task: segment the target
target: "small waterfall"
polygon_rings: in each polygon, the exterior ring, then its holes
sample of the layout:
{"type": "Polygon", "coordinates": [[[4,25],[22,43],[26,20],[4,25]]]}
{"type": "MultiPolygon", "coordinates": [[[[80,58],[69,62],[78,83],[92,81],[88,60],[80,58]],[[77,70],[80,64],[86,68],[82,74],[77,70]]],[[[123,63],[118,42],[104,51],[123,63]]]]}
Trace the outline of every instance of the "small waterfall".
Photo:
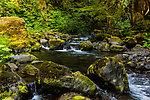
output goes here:
{"type": "Polygon", "coordinates": [[[31,92],[33,96],[30,100],[42,100],[42,95],[40,95],[37,93],[36,82],[28,84],[27,84],[30,89],[31,92]]]}

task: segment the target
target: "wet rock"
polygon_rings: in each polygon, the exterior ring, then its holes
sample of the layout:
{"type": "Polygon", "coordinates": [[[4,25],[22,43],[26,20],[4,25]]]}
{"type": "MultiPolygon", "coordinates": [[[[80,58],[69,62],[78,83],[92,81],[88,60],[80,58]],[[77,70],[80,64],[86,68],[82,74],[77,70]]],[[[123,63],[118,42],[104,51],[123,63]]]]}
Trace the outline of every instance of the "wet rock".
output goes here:
{"type": "Polygon", "coordinates": [[[8,67],[4,65],[0,65],[0,98],[1,100],[6,99],[4,100],[12,98],[16,100],[21,100],[23,95],[24,95],[28,94],[28,90],[26,85],[22,79],[20,78],[22,77],[20,77],[8,67]]]}
{"type": "Polygon", "coordinates": [[[71,91],[72,91],[85,94],[91,95],[95,95],[97,91],[96,85],[87,77],[83,75],[79,72],[74,72],[74,73],[68,68],[62,65],[57,64],[53,62],[48,61],[50,62],[45,62],[43,63],[38,67],[40,71],[40,80],[38,82],[39,85],[41,85],[42,89],[48,93],[50,93],[57,94],[66,92],[71,91]]]}
{"type": "Polygon", "coordinates": [[[137,42],[137,40],[135,38],[131,37],[126,37],[124,41],[125,44],[127,48],[132,48],[136,46],[137,42]]]}
{"type": "Polygon", "coordinates": [[[126,74],[126,71],[124,65],[117,59],[113,57],[105,57],[100,59],[99,59],[96,61],[91,65],[90,66],[87,71],[88,77],[89,75],[92,79],[96,80],[95,81],[99,86],[109,90],[112,89],[113,91],[117,90],[117,92],[123,93],[129,91],[128,78],[126,74]]]}
{"type": "Polygon", "coordinates": [[[128,67],[135,68],[135,69],[143,71],[141,70],[150,70],[149,66],[150,64],[149,65],[150,59],[149,61],[150,56],[150,52],[149,51],[147,48],[144,48],[139,45],[135,46],[135,47],[130,50],[132,51],[125,52],[125,55],[129,55],[125,58],[127,59],[124,59],[127,68],[128,67]]]}
{"type": "Polygon", "coordinates": [[[9,57],[9,61],[14,63],[17,64],[19,63],[22,64],[28,63],[33,61],[34,60],[38,60],[36,59],[38,58],[33,55],[29,53],[20,53],[22,54],[11,56],[9,57]]]}
{"type": "Polygon", "coordinates": [[[79,48],[82,50],[92,50],[93,48],[93,43],[92,45],[91,41],[83,41],[85,42],[81,42],[79,45],[79,48]]]}
{"type": "Polygon", "coordinates": [[[51,50],[62,49],[64,44],[65,44],[65,41],[60,39],[50,39],[49,42],[49,47],[51,50]]]}
{"type": "Polygon", "coordinates": [[[115,45],[111,45],[110,47],[110,51],[115,52],[122,52],[127,50],[128,49],[124,46],[115,45]]]}
{"type": "Polygon", "coordinates": [[[112,45],[122,45],[123,43],[123,42],[119,37],[111,36],[111,38],[108,38],[108,43],[112,45]]]}
{"type": "Polygon", "coordinates": [[[18,67],[16,64],[12,63],[8,63],[10,62],[6,63],[6,65],[10,67],[13,71],[15,71],[19,68],[18,67]]]}
{"type": "Polygon", "coordinates": [[[95,45],[95,49],[105,52],[110,51],[110,46],[109,48],[110,45],[106,42],[103,42],[99,43],[95,45]]]}
{"type": "Polygon", "coordinates": [[[44,39],[40,39],[40,43],[43,44],[47,44],[48,42],[48,40],[44,39]]]}
{"type": "Polygon", "coordinates": [[[64,93],[58,100],[92,100],[89,98],[76,93],[72,92],[68,93],[64,93]]]}

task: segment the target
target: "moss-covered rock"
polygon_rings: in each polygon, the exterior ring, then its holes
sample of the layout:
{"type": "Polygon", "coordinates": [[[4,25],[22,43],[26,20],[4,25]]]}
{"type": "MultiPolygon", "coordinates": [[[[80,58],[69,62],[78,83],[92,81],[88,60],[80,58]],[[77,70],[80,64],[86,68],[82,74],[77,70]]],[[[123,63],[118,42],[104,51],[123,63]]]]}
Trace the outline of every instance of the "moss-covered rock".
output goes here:
{"type": "Polygon", "coordinates": [[[122,45],[123,43],[123,42],[120,38],[115,36],[110,36],[112,37],[108,38],[108,43],[112,45],[122,45]]]}
{"type": "Polygon", "coordinates": [[[137,42],[137,40],[135,38],[131,37],[126,37],[124,40],[124,42],[127,48],[132,48],[136,46],[137,42]]]}
{"type": "Polygon", "coordinates": [[[62,49],[64,44],[65,44],[65,41],[61,39],[50,39],[49,42],[49,47],[51,50],[62,49]]]}
{"type": "Polygon", "coordinates": [[[107,52],[110,51],[110,45],[106,42],[101,42],[97,44],[97,46],[96,44],[94,48],[97,50],[99,50],[103,52],[107,52]]]}
{"type": "Polygon", "coordinates": [[[126,71],[124,66],[123,63],[122,63],[117,59],[113,57],[106,57],[99,59],[96,61],[91,65],[89,67],[87,71],[87,73],[92,79],[96,79],[94,80],[96,81],[99,86],[100,84],[100,86],[110,90],[111,88],[114,92],[116,90],[121,93],[125,92],[129,90],[128,79],[127,74],[126,76],[126,71]]]}
{"type": "Polygon", "coordinates": [[[62,65],[57,64],[53,62],[49,61],[50,62],[45,62],[39,65],[39,67],[38,67],[40,71],[40,77],[38,83],[42,87],[43,91],[47,91],[45,92],[50,93],[57,94],[66,92],[73,91],[80,93],[91,95],[95,95],[97,91],[96,85],[87,77],[83,75],[79,72],[77,72],[73,73],[70,69],[62,65]]]}
{"type": "Polygon", "coordinates": [[[79,48],[82,50],[92,50],[93,48],[93,43],[92,45],[91,41],[83,41],[85,42],[81,42],[79,45],[79,48]]]}
{"type": "Polygon", "coordinates": [[[72,92],[68,93],[64,93],[58,100],[91,100],[91,99],[76,93],[72,92]]]}
{"type": "Polygon", "coordinates": [[[106,38],[110,37],[110,34],[104,33],[98,33],[94,35],[89,39],[94,42],[97,41],[102,41],[106,38]]]}
{"type": "Polygon", "coordinates": [[[142,45],[143,44],[143,40],[146,40],[143,38],[146,38],[146,36],[140,33],[134,36],[134,37],[137,41],[138,44],[142,45]]]}
{"type": "Polygon", "coordinates": [[[122,52],[127,50],[128,49],[124,46],[116,45],[111,45],[110,47],[110,51],[115,52],[122,52]]]}
{"type": "Polygon", "coordinates": [[[39,75],[39,69],[37,68],[33,65],[26,65],[24,68],[17,72],[19,76],[20,76],[26,81],[24,82],[31,83],[32,83],[36,81],[36,79],[39,75]]]}
{"type": "Polygon", "coordinates": [[[0,65],[0,98],[1,100],[6,99],[14,98],[16,100],[22,99],[21,98],[23,94],[28,94],[28,90],[26,85],[22,79],[20,78],[22,77],[20,77],[8,67],[4,65],[0,65]],[[20,88],[20,84],[21,86],[24,88],[20,88]]]}
{"type": "Polygon", "coordinates": [[[25,22],[22,18],[16,17],[0,17],[0,34],[3,34],[13,37],[17,35],[21,38],[23,37],[27,37],[28,33],[27,35],[26,25],[25,27],[25,22]]]}

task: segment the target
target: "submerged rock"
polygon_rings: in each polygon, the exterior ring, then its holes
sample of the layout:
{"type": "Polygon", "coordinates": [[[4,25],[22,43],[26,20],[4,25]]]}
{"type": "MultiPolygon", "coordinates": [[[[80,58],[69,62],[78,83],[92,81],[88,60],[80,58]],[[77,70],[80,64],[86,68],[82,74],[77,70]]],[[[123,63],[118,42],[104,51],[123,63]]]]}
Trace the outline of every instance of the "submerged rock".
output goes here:
{"type": "Polygon", "coordinates": [[[79,72],[74,72],[74,73],[68,68],[62,65],[60,65],[50,61],[48,63],[48,61],[43,63],[38,67],[40,70],[40,77],[38,83],[40,85],[42,89],[48,93],[57,94],[72,91],[79,93],[81,93],[89,95],[96,95],[97,91],[98,92],[95,84],[87,77],[83,75],[79,72]]]}
{"type": "Polygon", "coordinates": [[[127,77],[125,68],[122,62],[121,62],[117,59],[113,57],[105,57],[100,59],[99,59],[96,61],[91,65],[89,67],[87,71],[87,74],[92,77],[91,78],[95,80],[98,85],[100,85],[100,87],[103,87],[107,89],[112,89],[113,91],[117,90],[117,92],[123,93],[128,91],[129,89],[128,81],[128,77],[127,77]]]}
{"type": "Polygon", "coordinates": [[[89,98],[76,93],[72,92],[68,93],[64,93],[58,100],[92,100],[89,98]]]}

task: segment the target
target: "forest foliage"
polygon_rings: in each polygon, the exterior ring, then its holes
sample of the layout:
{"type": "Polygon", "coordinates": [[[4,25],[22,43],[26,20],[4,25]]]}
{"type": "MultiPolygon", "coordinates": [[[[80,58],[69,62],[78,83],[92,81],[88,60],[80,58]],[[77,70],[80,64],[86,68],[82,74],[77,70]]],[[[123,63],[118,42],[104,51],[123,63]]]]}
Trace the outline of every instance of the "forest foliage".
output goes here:
{"type": "Polygon", "coordinates": [[[50,31],[50,29],[59,29],[59,31],[63,33],[74,34],[84,34],[93,32],[95,30],[101,30],[105,33],[108,33],[112,35],[117,33],[121,36],[131,36],[136,34],[140,32],[147,36],[147,41],[144,42],[146,46],[148,46],[150,25],[150,13],[149,8],[150,0],[1,0],[0,5],[0,17],[10,16],[14,16],[23,18],[25,20],[28,31],[37,31],[41,32],[50,31]]]}

